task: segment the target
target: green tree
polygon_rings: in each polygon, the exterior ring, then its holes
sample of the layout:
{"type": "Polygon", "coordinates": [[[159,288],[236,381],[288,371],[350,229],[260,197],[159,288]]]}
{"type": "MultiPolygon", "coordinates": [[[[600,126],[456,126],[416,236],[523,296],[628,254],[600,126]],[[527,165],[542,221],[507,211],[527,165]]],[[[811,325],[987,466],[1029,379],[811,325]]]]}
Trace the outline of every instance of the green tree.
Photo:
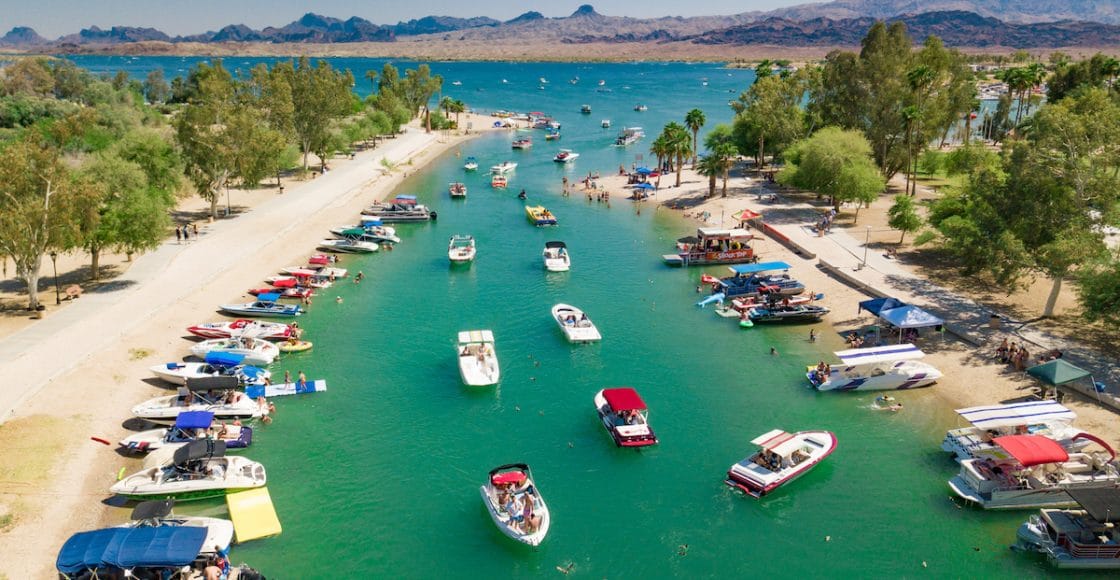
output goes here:
{"type": "Polygon", "coordinates": [[[211,218],[217,217],[217,205],[219,188],[225,184],[234,171],[232,145],[235,141],[234,136],[228,134],[229,128],[227,124],[235,109],[236,95],[231,75],[224,68],[220,60],[216,60],[213,65],[199,64],[191,73],[195,87],[190,92],[190,101],[179,112],[175,119],[176,140],[180,149],[186,175],[195,188],[200,197],[210,202],[211,218]]]}
{"type": "Polygon", "coordinates": [[[699,130],[703,127],[706,121],[706,117],[703,111],[695,107],[686,113],[684,121],[686,125],[692,134],[692,141],[693,155],[692,164],[696,166],[699,146],[698,135],[699,130]]]}
{"type": "Polygon", "coordinates": [[[722,179],[722,197],[726,197],[730,169],[733,167],[735,160],[739,153],[734,141],[733,127],[725,124],[715,126],[706,137],[704,145],[709,153],[707,159],[718,167],[719,175],[722,179]]]}
{"type": "Polygon", "coordinates": [[[949,175],[969,175],[984,166],[997,166],[1000,161],[998,154],[981,145],[965,145],[950,152],[945,156],[944,163],[945,172],[949,175]]]}
{"type": "Polygon", "coordinates": [[[922,226],[922,221],[917,211],[912,197],[908,195],[896,195],[894,199],[894,203],[888,210],[888,224],[889,226],[902,232],[899,243],[902,244],[906,234],[917,231],[922,226]]]}
{"type": "Polygon", "coordinates": [[[756,82],[731,105],[736,114],[734,125],[735,141],[740,152],[754,156],[759,169],[764,168],[767,145],[775,155],[804,134],[805,116],[801,103],[807,88],[807,76],[803,74],[787,76],[767,76],[756,82]]]}
{"type": "Polygon", "coordinates": [[[673,160],[676,176],[675,186],[679,187],[681,183],[681,174],[685,160],[692,155],[692,144],[691,135],[686,127],[676,122],[670,122],[664,126],[661,136],[665,141],[667,157],[673,160]]]}
{"type": "Polygon", "coordinates": [[[696,170],[699,174],[708,178],[709,190],[707,194],[709,198],[714,196],[717,185],[717,179],[723,175],[724,167],[724,161],[713,155],[710,154],[700,157],[696,170]]]}
{"type": "Polygon", "coordinates": [[[787,166],[776,176],[780,183],[828,195],[837,210],[842,202],[855,202],[861,204],[871,204],[885,187],[885,180],[877,171],[872,158],[871,145],[858,131],[827,127],[810,137],[793,145],[786,153],[787,166]]]}
{"type": "Polygon", "coordinates": [[[293,127],[304,156],[303,168],[308,169],[308,154],[315,152],[324,168],[331,139],[331,123],[345,116],[350,112],[353,78],[348,72],[334,70],[327,61],[321,60],[313,67],[306,57],[302,57],[294,68],[290,81],[293,109],[293,127]]]}
{"type": "Polygon", "coordinates": [[[424,109],[426,132],[431,132],[431,117],[429,107],[429,103],[432,97],[442,86],[442,77],[438,75],[432,75],[429,66],[421,63],[416,70],[410,69],[405,71],[405,79],[401,82],[403,99],[414,116],[424,109]]]}
{"type": "Polygon", "coordinates": [[[157,104],[166,102],[170,96],[171,90],[164,78],[163,70],[160,68],[154,68],[147,76],[143,84],[143,91],[145,96],[149,103],[157,104]]]}
{"type": "Polygon", "coordinates": [[[1103,262],[1098,266],[1085,268],[1078,272],[1078,280],[1080,284],[1080,291],[1083,316],[1090,321],[1104,321],[1115,327],[1120,327],[1120,261],[1115,256],[1111,261],[1103,262]]]}

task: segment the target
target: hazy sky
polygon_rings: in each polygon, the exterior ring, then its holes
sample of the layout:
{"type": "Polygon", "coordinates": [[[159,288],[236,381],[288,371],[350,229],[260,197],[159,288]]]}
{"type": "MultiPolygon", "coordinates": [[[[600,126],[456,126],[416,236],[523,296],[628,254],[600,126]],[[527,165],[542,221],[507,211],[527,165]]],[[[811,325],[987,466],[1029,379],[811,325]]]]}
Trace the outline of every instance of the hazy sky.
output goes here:
{"type": "Polygon", "coordinates": [[[120,0],[0,0],[0,36],[14,26],[31,26],[41,35],[50,39],[95,25],[105,29],[114,25],[155,27],[173,36],[215,30],[227,24],[244,24],[256,29],[287,24],[308,12],[344,19],[357,15],[377,24],[389,24],[430,15],[442,15],[462,17],[483,16],[506,20],[533,9],[548,17],[567,16],[583,3],[592,4],[599,13],[611,16],[651,17],[674,16],[721,15],[768,9],[823,0],[607,0],[539,4],[510,0],[428,0],[414,3],[397,0],[120,0]]]}

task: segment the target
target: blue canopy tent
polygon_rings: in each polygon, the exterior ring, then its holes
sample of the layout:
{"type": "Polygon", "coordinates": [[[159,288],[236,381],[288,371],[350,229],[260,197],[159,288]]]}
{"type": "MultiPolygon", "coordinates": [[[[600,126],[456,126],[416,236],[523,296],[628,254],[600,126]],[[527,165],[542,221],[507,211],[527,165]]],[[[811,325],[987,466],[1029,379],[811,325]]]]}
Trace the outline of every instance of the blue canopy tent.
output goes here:
{"type": "Polygon", "coordinates": [[[905,306],[906,304],[892,297],[878,298],[859,302],[859,313],[865,310],[878,317],[881,311],[895,308],[905,306]]]}
{"type": "MultiPolygon", "coordinates": [[[[910,329],[928,327],[939,327],[944,324],[943,320],[915,306],[909,305],[888,309],[880,310],[878,316],[885,321],[894,326],[901,329],[910,329]]],[[[900,332],[899,339],[901,343],[903,333],[900,332]]]]}
{"type": "Polygon", "coordinates": [[[62,547],[56,560],[56,567],[61,574],[76,574],[84,570],[104,568],[115,569],[181,567],[191,564],[201,551],[208,529],[201,527],[177,526],[160,526],[162,527],[111,528],[77,533],[69,538],[62,547]]]}

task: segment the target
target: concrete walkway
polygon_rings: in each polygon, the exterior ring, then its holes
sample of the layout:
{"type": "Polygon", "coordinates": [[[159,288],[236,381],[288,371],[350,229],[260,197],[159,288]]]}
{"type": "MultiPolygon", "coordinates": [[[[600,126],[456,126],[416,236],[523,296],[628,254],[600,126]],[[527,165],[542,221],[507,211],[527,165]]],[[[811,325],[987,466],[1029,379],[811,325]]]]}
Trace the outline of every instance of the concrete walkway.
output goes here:
{"type": "MultiPolygon", "coordinates": [[[[1071,342],[1017,321],[910,272],[882,251],[867,247],[863,239],[836,228],[820,237],[813,229],[825,210],[807,203],[783,199],[781,192],[763,187],[766,195],[776,194],[775,202],[761,202],[756,194],[749,197],[747,207],[763,214],[762,222],[755,223],[770,237],[792,249],[808,261],[816,261],[819,267],[852,286],[874,297],[892,297],[924,309],[946,321],[946,329],[974,346],[994,351],[1004,336],[1032,344],[1031,353],[1033,358],[1050,349],[1060,349],[1068,361],[1093,373],[1095,379],[1108,385],[1107,392],[1114,396],[1120,393],[1120,370],[1114,354],[1105,353],[1081,343],[1071,342]],[[999,316],[999,328],[991,328],[992,314],[999,316]]],[[[757,192],[759,183],[751,182],[757,192]]]]}
{"type": "Polygon", "coordinates": [[[245,264],[269,244],[298,228],[319,210],[343,204],[362,192],[383,173],[383,158],[396,165],[419,153],[436,141],[437,136],[409,126],[403,135],[357,155],[354,161],[338,165],[337,169],[305,182],[233,219],[221,219],[202,227],[198,238],[184,244],[168,241],[156,250],[139,257],[124,275],[92,292],[87,292],[73,304],[11,335],[0,340],[0,375],[8,379],[0,392],[0,422],[54,379],[79,364],[112,340],[138,327],[152,315],[189,300],[214,277],[245,264]],[[246,232],[267,232],[267,235],[246,235],[246,232]]]}

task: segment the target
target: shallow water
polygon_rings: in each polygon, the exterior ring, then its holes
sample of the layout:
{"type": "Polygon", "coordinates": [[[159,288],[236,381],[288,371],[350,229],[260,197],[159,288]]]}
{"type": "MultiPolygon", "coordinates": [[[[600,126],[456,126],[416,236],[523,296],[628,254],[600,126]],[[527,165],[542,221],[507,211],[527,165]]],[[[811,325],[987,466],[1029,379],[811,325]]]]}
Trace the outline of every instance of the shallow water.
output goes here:
{"type": "MultiPolygon", "coordinates": [[[[328,380],[329,392],[277,400],[278,414],[246,454],[268,466],[271,493],[285,530],[281,536],[236,547],[233,556],[279,577],[325,577],[453,575],[458,577],[535,576],[563,568],[580,577],[758,575],[848,577],[1038,577],[1050,572],[1038,560],[1006,549],[1029,512],[987,513],[955,505],[945,482],[957,468],[937,444],[954,419],[929,390],[895,395],[906,407],[900,414],[870,411],[875,394],[818,394],[805,387],[804,368],[843,346],[839,337],[825,332],[816,344],[806,340],[810,326],[748,329],[694,306],[701,268],[670,269],[659,262],[675,239],[695,229],[676,215],[616,198],[608,205],[560,195],[561,180],[635,164],[661,126],[697,106],[708,114],[708,126],[731,119],[725,102],[747,86],[753,74],[709,65],[667,64],[578,65],[566,64],[438,63],[433,69],[447,78],[446,92],[479,109],[545,110],[563,122],[563,140],[549,143],[536,131],[531,151],[511,151],[512,132],[485,136],[443,157],[398,190],[417,194],[440,213],[434,224],[394,224],[403,240],[392,253],[346,258],[345,266],[367,274],[360,286],[345,282],[328,291],[345,297],[341,305],[324,296],[301,321],[316,346],[312,352],[287,357],[277,367],[328,380]],[[722,483],[727,467],[751,452],[749,440],[770,429],[831,429],[839,439],[838,451],[810,473],[760,502],[735,492],[722,483]],[[511,462],[528,462],[553,515],[551,532],[538,550],[519,545],[501,535],[490,521],[477,492],[490,468],[511,462]],[[591,403],[596,390],[617,385],[635,386],[646,400],[661,445],[641,451],[617,449],[602,427],[591,403]],[[492,328],[504,376],[498,388],[469,389],[460,385],[453,346],[458,330],[492,328]],[[548,314],[557,301],[582,307],[604,333],[602,344],[569,345],[548,314]],[[471,233],[478,239],[479,256],[471,267],[449,267],[445,247],[452,233],[471,233]],[[545,273],[540,255],[545,240],[565,240],[574,258],[571,273],[545,273]],[[555,228],[531,227],[516,194],[521,188],[560,219],[555,228]],[[485,168],[507,159],[519,162],[506,191],[491,190],[485,168]],[[627,125],[643,125],[651,135],[629,150],[609,147],[616,132],[627,125]],[[469,187],[468,200],[450,201],[446,184],[462,179],[469,187]],[[582,154],[566,167],[550,160],[560,146],[582,154]],[[467,155],[477,156],[483,171],[466,175],[460,166],[467,155]],[[630,110],[640,101],[650,107],[644,114],[630,110]],[[578,114],[584,102],[593,106],[592,115],[578,114]],[[600,77],[613,92],[597,92],[600,77]],[[537,90],[542,75],[552,82],[537,90]]],[[[189,69],[190,58],[122,59],[140,76],[154,66],[189,69]]],[[[78,64],[113,70],[121,64],[112,58],[82,57],[78,64]]],[[[334,58],[357,72],[380,61],[334,58]]]]}

